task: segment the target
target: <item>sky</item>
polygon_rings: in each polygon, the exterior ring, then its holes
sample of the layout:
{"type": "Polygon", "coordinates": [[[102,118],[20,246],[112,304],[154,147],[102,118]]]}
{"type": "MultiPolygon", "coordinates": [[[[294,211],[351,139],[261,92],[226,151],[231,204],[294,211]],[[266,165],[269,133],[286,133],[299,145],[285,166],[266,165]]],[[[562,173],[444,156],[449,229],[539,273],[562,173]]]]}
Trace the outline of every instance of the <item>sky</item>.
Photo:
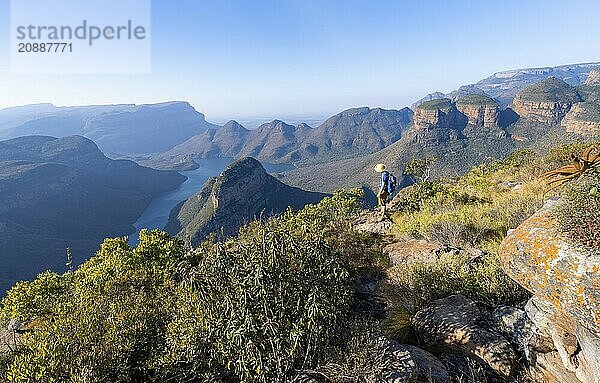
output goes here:
{"type": "Polygon", "coordinates": [[[45,75],[11,74],[9,70],[10,52],[10,0],[0,0],[0,108],[48,101],[60,106],[69,105],[124,103],[149,103],[173,100],[188,101],[210,121],[223,122],[232,119],[316,118],[325,117],[351,107],[366,106],[399,109],[434,91],[448,92],[462,85],[475,82],[498,71],[525,67],[552,66],[571,63],[600,61],[600,24],[597,19],[600,12],[600,1],[506,0],[502,1],[436,0],[424,1],[378,0],[152,0],[151,69],[150,74],[84,75],[65,74],[45,75]]]}

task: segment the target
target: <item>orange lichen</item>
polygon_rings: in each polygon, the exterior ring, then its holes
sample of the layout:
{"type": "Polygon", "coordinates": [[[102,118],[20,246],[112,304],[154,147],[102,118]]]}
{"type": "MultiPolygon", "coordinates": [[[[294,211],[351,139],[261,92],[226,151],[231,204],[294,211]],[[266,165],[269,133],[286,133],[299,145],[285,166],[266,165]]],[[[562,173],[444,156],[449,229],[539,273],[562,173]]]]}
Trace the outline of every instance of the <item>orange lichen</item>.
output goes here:
{"type": "Polygon", "coordinates": [[[556,308],[557,312],[561,313],[567,318],[574,318],[593,327],[600,333],[600,279],[596,277],[600,270],[600,264],[591,264],[590,259],[573,252],[562,236],[557,232],[550,211],[546,210],[531,217],[510,234],[501,245],[499,253],[506,272],[524,287],[533,293],[544,298],[556,308]],[[594,313],[592,318],[589,313],[594,313]]]}

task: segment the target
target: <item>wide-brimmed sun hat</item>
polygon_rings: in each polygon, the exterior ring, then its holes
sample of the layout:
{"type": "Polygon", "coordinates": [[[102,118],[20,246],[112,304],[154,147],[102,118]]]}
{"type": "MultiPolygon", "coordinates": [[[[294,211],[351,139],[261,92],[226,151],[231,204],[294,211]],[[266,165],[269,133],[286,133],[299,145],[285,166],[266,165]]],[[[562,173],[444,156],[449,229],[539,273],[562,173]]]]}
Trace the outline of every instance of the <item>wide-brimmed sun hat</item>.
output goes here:
{"type": "Polygon", "coordinates": [[[386,169],[386,165],[380,163],[375,166],[375,171],[380,173],[384,171],[386,169]]]}

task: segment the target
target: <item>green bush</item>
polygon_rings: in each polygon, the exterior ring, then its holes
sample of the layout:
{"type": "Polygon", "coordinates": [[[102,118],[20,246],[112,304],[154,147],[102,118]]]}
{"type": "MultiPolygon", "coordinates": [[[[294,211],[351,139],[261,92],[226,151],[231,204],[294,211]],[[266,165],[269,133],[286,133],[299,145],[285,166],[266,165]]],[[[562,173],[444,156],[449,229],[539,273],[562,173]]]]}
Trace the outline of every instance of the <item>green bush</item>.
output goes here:
{"type": "Polygon", "coordinates": [[[373,238],[351,231],[351,219],[360,207],[360,194],[339,192],[298,212],[291,211],[265,222],[255,222],[242,229],[237,237],[226,242],[206,242],[193,251],[187,251],[181,242],[160,231],[141,232],[139,245],[132,249],[124,238],[106,239],[97,254],[75,271],[60,275],[47,272],[34,281],[16,285],[2,302],[0,317],[5,320],[13,318],[34,323],[18,350],[0,364],[3,382],[76,382],[205,381],[218,378],[222,381],[267,382],[288,381],[302,369],[315,368],[320,361],[327,359],[336,342],[345,342],[339,335],[351,319],[356,277],[365,271],[376,270],[386,264],[373,238]]]}
{"type": "Polygon", "coordinates": [[[455,294],[462,294],[476,301],[493,307],[502,304],[514,304],[523,300],[528,294],[504,273],[497,256],[490,254],[483,254],[478,259],[465,252],[459,251],[448,251],[440,254],[438,258],[428,261],[417,261],[412,263],[396,266],[389,271],[390,281],[396,294],[400,296],[401,304],[412,313],[418,311],[423,305],[432,300],[455,294]]]}
{"type": "Polygon", "coordinates": [[[159,231],[150,233],[141,232],[140,245],[133,251],[124,238],[108,239],[102,245],[97,255],[84,264],[74,272],[51,278],[60,282],[61,289],[56,288],[56,283],[43,283],[51,274],[43,274],[35,281],[13,288],[2,303],[2,318],[12,317],[19,312],[19,318],[34,319],[41,315],[48,319],[38,323],[24,337],[24,343],[15,355],[6,374],[7,380],[13,382],[62,382],[139,381],[147,376],[157,352],[164,348],[164,332],[170,319],[172,295],[175,286],[171,277],[184,252],[180,242],[159,231]],[[19,311],[24,302],[35,302],[35,296],[54,296],[41,311],[38,304],[25,311],[19,311]],[[44,285],[44,290],[34,287],[44,285]]]}
{"type": "Polygon", "coordinates": [[[555,209],[554,214],[557,220],[559,230],[575,243],[590,249],[600,250],[600,174],[592,172],[583,176],[575,182],[571,184],[558,205],[555,209]]]}

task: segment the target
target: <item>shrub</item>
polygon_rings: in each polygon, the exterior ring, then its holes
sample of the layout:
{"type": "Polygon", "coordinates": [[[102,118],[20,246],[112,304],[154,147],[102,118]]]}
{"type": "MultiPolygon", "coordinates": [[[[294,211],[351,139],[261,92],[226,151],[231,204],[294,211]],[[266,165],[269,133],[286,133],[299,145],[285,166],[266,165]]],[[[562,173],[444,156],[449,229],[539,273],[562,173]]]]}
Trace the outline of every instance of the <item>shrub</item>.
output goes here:
{"type": "Polygon", "coordinates": [[[525,291],[521,288],[504,273],[497,256],[490,254],[484,254],[478,259],[465,252],[459,251],[448,251],[440,254],[438,258],[428,261],[417,261],[412,263],[396,266],[389,271],[389,278],[395,292],[401,296],[401,301],[408,310],[413,313],[417,311],[427,302],[454,294],[462,294],[476,301],[484,303],[490,306],[496,306],[500,304],[514,304],[526,297],[525,291]]]}
{"type": "Polygon", "coordinates": [[[124,238],[105,240],[96,256],[91,259],[74,272],[59,276],[53,275],[51,279],[60,281],[61,288],[57,289],[55,284],[44,283],[52,274],[41,274],[30,286],[45,285],[45,292],[38,289],[13,287],[2,304],[2,317],[10,317],[20,312],[22,318],[31,319],[43,314],[50,319],[40,323],[24,336],[22,346],[14,356],[6,374],[8,381],[27,382],[86,381],[90,382],[113,381],[139,381],[147,377],[156,353],[164,348],[164,338],[163,333],[170,318],[173,284],[171,277],[175,265],[183,254],[183,248],[179,242],[158,231],[150,233],[144,232],[140,233],[140,245],[134,250],[130,248],[124,238]],[[53,297],[44,306],[43,312],[38,304],[21,312],[20,302],[35,302],[36,294],[47,295],[53,297]]]}
{"type": "Polygon", "coordinates": [[[3,301],[0,317],[4,319],[15,318],[26,321],[42,318],[25,336],[19,349],[0,361],[1,380],[12,382],[70,382],[201,381],[216,379],[223,381],[267,382],[289,381],[299,370],[316,367],[319,361],[327,359],[336,342],[346,342],[340,335],[351,320],[356,277],[366,270],[376,270],[386,263],[373,238],[351,231],[352,217],[360,207],[360,195],[354,192],[340,192],[298,212],[289,211],[265,222],[254,222],[243,228],[236,238],[223,242],[206,242],[191,252],[185,250],[182,242],[159,231],[141,232],[138,247],[131,249],[124,238],[106,239],[97,254],[75,271],[61,275],[50,273],[41,274],[35,281],[16,285],[3,301]]]}
{"type": "Polygon", "coordinates": [[[576,182],[571,185],[555,209],[554,214],[557,220],[558,229],[575,243],[590,249],[600,250],[600,173],[593,172],[584,176],[576,182]]]}
{"type": "Polygon", "coordinates": [[[594,146],[590,146],[585,149],[581,155],[571,154],[571,164],[547,172],[542,175],[542,179],[546,179],[548,185],[547,192],[556,188],[564,184],[569,181],[576,179],[589,172],[596,172],[600,171],[600,150],[594,146]]]}

